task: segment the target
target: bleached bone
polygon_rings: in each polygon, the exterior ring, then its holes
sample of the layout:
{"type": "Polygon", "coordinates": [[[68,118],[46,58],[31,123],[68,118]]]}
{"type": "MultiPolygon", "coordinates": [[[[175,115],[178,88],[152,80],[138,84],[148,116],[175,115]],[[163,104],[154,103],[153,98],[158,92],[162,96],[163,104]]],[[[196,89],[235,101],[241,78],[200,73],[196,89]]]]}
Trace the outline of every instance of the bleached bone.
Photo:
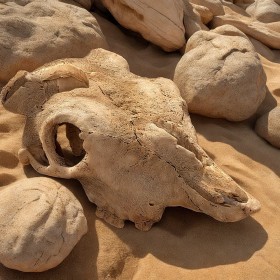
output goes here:
{"type": "MultiPolygon", "coordinates": [[[[49,87],[43,87],[42,91],[38,92],[37,81],[23,79],[20,75],[11,80],[3,90],[2,102],[5,107],[14,112],[26,115],[27,119],[23,139],[23,147],[18,154],[23,164],[31,164],[35,170],[42,174],[63,178],[74,178],[80,181],[90,201],[97,205],[97,215],[116,227],[123,227],[125,219],[133,221],[139,230],[149,230],[154,223],[159,221],[166,207],[180,206],[205,213],[220,221],[229,222],[238,221],[260,209],[259,202],[245,191],[216,165],[198,144],[194,128],[191,123],[186,104],[181,97],[178,89],[172,81],[162,78],[153,79],[143,78],[130,73],[127,63],[121,56],[99,49],[94,51],[85,59],[68,59],[57,61],[34,72],[26,75],[39,77],[38,73],[52,73],[52,69],[59,72],[58,68],[79,69],[88,79],[82,79],[82,84],[76,85],[69,81],[69,91],[60,92],[59,86],[49,92],[49,87]],[[57,141],[57,128],[65,123],[73,156],[80,160],[77,164],[69,163],[57,141]],[[33,94],[33,105],[20,101],[33,94]]],[[[64,77],[48,74],[56,85],[64,77]]],[[[76,75],[71,76],[78,79],[76,75]]]]}

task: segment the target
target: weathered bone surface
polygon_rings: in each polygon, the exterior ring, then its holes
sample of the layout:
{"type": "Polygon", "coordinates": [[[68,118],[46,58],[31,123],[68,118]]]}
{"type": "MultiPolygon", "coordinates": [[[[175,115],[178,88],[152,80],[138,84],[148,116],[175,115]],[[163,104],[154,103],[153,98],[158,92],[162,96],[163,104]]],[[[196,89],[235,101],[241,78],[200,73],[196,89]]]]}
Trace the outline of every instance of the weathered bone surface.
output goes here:
{"type": "Polygon", "coordinates": [[[190,112],[214,118],[224,118],[231,121],[241,121],[250,117],[254,114],[265,97],[266,87],[266,77],[259,58],[252,45],[244,33],[232,26],[227,25],[208,32],[202,31],[196,32],[188,41],[186,47],[186,54],[181,58],[175,70],[174,79],[188,105],[190,112]]]}
{"type": "Polygon", "coordinates": [[[6,187],[0,191],[0,263],[7,267],[26,272],[41,272],[52,268],[60,264],[69,254],[82,237],[87,231],[87,222],[82,207],[79,202],[70,191],[60,184],[52,179],[41,177],[21,180],[6,187]]]}
{"type": "Polygon", "coordinates": [[[130,73],[127,63],[122,57],[104,50],[95,50],[85,59],[68,59],[57,61],[32,73],[22,72],[9,82],[2,92],[2,103],[8,110],[26,115],[26,125],[23,137],[23,147],[18,154],[23,164],[31,164],[39,173],[51,176],[65,178],[76,178],[81,182],[90,201],[97,205],[97,215],[116,227],[123,227],[125,219],[133,221],[139,230],[148,230],[156,222],[160,220],[165,208],[169,206],[180,206],[208,214],[218,220],[228,222],[238,221],[260,209],[259,202],[242,189],[212,161],[198,144],[195,131],[191,123],[186,104],[181,97],[178,89],[172,81],[162,78],[153,79],[143,78],[130,73]],[[58,126],[66,124],[67,133],[74,158],[81,160],[77,163],[72,162],[65,156],[56,138],[58,126]],[[68,92],[62,92],[66,87],[68,92]]]}

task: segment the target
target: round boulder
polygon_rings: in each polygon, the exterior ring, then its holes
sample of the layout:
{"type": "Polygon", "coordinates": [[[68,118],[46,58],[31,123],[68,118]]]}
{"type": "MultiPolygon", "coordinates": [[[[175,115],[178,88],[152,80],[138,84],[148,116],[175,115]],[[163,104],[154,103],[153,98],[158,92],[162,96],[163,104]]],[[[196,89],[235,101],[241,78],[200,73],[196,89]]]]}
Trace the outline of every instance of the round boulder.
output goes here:
{"type": "Polygon", "coordinates": [[[41,272],[52,268],[60,264],[68,255],[81,238],[87,231],[87,222],[81,205],[71,192],[57,182],[51,179],[42,177],[26,179],[14,183],[1,190],[0,199],[0,262],[6,267],[26,272],[41,272]]]}
{"type": "Polygon", "coordinates": [[[232,121],[242,121],[252,116],[265,98],[266,88],[266,76],[258,56],[253,46],[244,34],[232,26],[224,26],[213,31],[197,31],[189,40],[186,47],[186,52],[179,62],[175,70],[174,81],[179,88],[182,96],[186,101],[191,112],[210,117],[217,118],[223,118],[232,121]]]}
{"type": "Polygon", "coordinates": [[[278,0],[257,0],[251,4],[246,10],[247,13],[259,21],[266,23],[276,22],[280,22],[280,1],[278,0]]]}
{"type": "Polygon", "coordinates": [[[278,148],[280,148],[280,105],[269,112],[265,114],[258,119],[256,123],[255,130],[259,136],[263,138],[269,142],[272,145],[278,148]]]}
{"type": "Polygon", "coordinates": [[[0,83],[5,83],[11,78],[20,70],[32,71],[37,68],[47,63],[60,58],[73,57],[84,57],[92,50],[96,48],[107,48],[107,44],[105,39],[95,17],[83,8],[73,5],[57,1],[47,0],[41,0],[33,1],[29,0],[21,1],[23,0],[8,1],[0,1],[0,83]]]}

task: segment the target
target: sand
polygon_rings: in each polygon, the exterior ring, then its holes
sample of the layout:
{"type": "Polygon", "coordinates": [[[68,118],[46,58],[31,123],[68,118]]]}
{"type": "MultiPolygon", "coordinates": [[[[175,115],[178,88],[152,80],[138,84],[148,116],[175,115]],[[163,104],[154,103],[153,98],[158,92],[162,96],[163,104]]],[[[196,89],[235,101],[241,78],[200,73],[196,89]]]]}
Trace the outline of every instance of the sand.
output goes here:
{"type": "MultiPolygon", "coordinates": [[[[63,263],[56,268],[43,273],[23,273],[7,269],[0,265],[0,280],[25,279],[75,279],[79,280],[104,279],[132,279],[136,280],[149,279],[208,279],[252,279],[280,280],[280,150],[273,147],[256,135],[253,129],[254,118],[245,122],[237,123],[191,115],[192,121],[197,131],[200,144],[215,161],[246,190],[261,202],[262,210],[251,217],[236,223],[220,223],[205,215],[181,208],[170,208],[166,210],[161,221],[148,232],[141,232],[134,228],[134,224],[127,222],[124,229],[113,228],[95,216],[95,205],[89,202],[78,181],[70,180],[59,180],[72,191],[83,205],[88,222],[89,231],[82,239],[63,263]]],[[[169,78],[173,77],[174,69],[181,56],[180,52],[167,54],[158,48],[130,34],[102,17],[96,15],[98,21],[112,51],[124,56],[128,60],[132,72],[142,76],[153,77],[163,76],[169,78]]],[[[24,118],[5,111],[0,105],[0,187],[4,187],[17,180],[38,175],[31,167],[22,167],[17,158],[17,152],[21,145],[21,138],[24,122],[24,118]]],[[[268,80],[267,85],[270,93],[262,110],[266,110],[280,103],[280,51],[267,51],[263,44],[257,44],[257,51],[268,57],[261,57],[268,80]]]]}

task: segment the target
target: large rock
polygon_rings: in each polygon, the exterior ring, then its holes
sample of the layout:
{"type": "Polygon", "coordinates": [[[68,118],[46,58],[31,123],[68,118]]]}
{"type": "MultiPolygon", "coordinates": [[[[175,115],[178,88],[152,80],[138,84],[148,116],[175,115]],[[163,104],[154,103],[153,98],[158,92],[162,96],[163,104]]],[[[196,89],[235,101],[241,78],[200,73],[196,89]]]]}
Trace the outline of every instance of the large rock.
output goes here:
{"type": "Polygon", "coordinates": [[[260,136],[266,140],[275,147],[280,148],[280,105],[269,112],[265,114],[258,119],[256,123],[255,130],[259,136],[260,136]]]}
{"type": "Polygon", "coordinates": [[[251,16],[260,21],[265,23],[276,22],[280,22],[280,0],[256,0],[254,3],[249,6],[246,10],[251,16]]]}
{"type": "Polygon", "coordinates": [[[41,177],[25,179],[8,186],[0,192],[0,262],[6,267],[26,272],[38,272],[50,269],[61,263],[68,255],[80,239],[87,231],[87,222],[80,204],[70,191],[52,179],[41,177]]]}
{"type": "Polygon", "coordinates": [[[40,0],[33,1],[29,0],[23,1],[18,0],[14,1],[7,1],[3,0],[0,4],[0,81],[6,82],[20,70],[24,69],[30,71],[46,63],[58,58],[73,57],[83,57],[93,49],[99,47],[106,48],[107,45],[105,39],[95,18],[88,12],[84,9],[77,6],[49,0],[44,1],[40,0]]]}
{"type": "Polygon", "coordinates": [[[120,1],[108,0],[102,0],[103,5],[108,9],[119,23],[124,27],[139,33],[147,40],[159,46],[166,51],[174,51],[181,48],[185,43],[185,29],[183,24],[184,10],[184,4],[182,0],[155,0],[151,1],[147,0],[140,1],[124,0],[120,1]]]}
{"type": "Polygon", "coordinates": [[[253,115],[265,97],[265,93],[266,77],[257,54],[254,50],[255,49],[243,33],[231,26],[224,26],[208,32],[200,31],[194,34],[189,40],[186,47],[186,53],[179,62],[175,70],[174,80],[181,92],[181,94],[186,101],[191,112],[210,117],[217,118],[224,118],[231,121],[241,121],[246,119],[253,115]]]}
{"type": "Polygon", "coordinates": [[[191,3],[198,5],[204,6],[208,8],[212,13],[212,14],[216,16],[217,15],[223,15],[224,13],[223,6],[220,0],[187,0],[191,3]]]}

